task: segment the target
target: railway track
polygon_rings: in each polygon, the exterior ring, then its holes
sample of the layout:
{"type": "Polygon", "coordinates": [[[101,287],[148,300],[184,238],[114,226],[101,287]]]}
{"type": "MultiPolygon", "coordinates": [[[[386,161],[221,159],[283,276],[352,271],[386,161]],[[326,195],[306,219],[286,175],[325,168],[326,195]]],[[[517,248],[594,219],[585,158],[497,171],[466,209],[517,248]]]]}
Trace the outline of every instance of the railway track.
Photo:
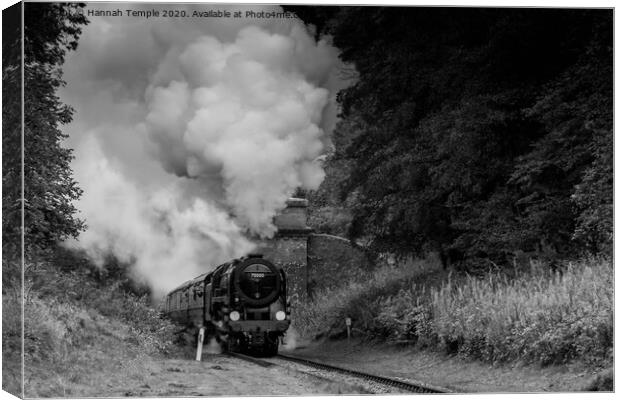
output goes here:
{"type": "MultiPolygon", "coordinates": [[[[452,391],[448,389],[426,384],[419,382],[410,382],[371,374],[363,372],[335,366],[297,357],[286,355],[276,355],[272,360],[282,360],[325,371],[333,372],[346,375],[366,381],[372,382],[413,393],[451,393],[452,391]]],[[[278,363],[237,353],[226,353],[232,356],[260,365],[264,367],[280,366],[278,363]]]]}

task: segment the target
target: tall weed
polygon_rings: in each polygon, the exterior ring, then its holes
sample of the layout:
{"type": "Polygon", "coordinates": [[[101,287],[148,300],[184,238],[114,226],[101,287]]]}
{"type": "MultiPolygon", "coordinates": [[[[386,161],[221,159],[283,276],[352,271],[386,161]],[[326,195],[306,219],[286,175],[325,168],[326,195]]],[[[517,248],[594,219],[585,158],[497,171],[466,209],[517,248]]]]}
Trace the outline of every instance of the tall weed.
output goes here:
{"type": "Polygon", "coordinates": [[[459,353],[490,362],[501,362],[519,360],[543,365],[564,363],[574,360],[597,364],[609,362],[613,344],[613,268],[610,261],[605,259],[588,259],[569,263],[554,271],[544,264],[533,262],[528,269],[506,275],[498,272],[490,273],[481,278],[465,275],[448,275],[434,262],[417,261],[377,269],[373,274],[353,282],[345,283],[341,287],[316,294],[313,301],[294,310],[294,323],[302,335],[310,338],[322,336],[342,336],[345,331],[344,318],[349,317],[353,320],[354,333],[365,338],[435,347],[450,353],[459,353]]]}
{"type": "Polygon", "coordinates": [[[3,286],[2,306],[2,389],[16,396],[22,396],[22,359],[21,355],[22,335],[22,324],[21,319],[22,305],[20,301],[21,294],[14,290],[5,290],[3,286]]]}
{"type": "Polygon", "coordinates": [[[609,260],[593,259],[568,264],[565,268],[553,272],[545,269],[544,265],[534,264],[531,270],[510,279],[498,274],[491,274],[482,279],[468,277],[465,281],[457,283],[450,281],[438,290],[432,290],[432,302],[430,307],[434,329],[441,343],[448,349],[454,349],[487,361],[500,361],[518,359],[538,362],[543,365],[554,363],[563,363],[577,358],[587,361],[603,360],[612,347],[613,329],[613,270],[609,260]]]}
{"type": "Polygon", "coordinates": [[[383,337],[391,328],[385,325],[385,319],[377,318],[384,308],[384,303],[391,301],[395,294],[423,281],[437,281],[437,277],[445,274],[437,260],[409,260],[397,265],[385,265],[370,272],[366,272],[356,280],[344,283],[337,288],[324,290],[314,293],[312,301],[300,305],[293,310],[293,322],[301,335],[309,338],[324,336],[338,337],[343,335],[346,331],[345,318],[351,318],[354,331],[372,337],[383,337]]]}

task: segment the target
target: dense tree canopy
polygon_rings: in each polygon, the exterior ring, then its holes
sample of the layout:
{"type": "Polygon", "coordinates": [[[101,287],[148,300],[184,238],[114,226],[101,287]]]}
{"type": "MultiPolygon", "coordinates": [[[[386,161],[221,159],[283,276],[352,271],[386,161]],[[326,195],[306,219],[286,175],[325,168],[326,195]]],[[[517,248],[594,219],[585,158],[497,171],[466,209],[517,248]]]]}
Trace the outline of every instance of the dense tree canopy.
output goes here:
{"type": "MultiPolygon", "coordinates": [[[[63,134],[59,127],[71,121],[73,110],[61,102],[56,93],[57,89],[63,85],[61,68],[66,52],[76,48],[81,25],[88,23],[80,11],[84,5],[69,3],[24,3],[24,26],[24,157],[22,161],[21,126],[21,34],[11,34],[15,40],[3,42],[3,245],[3,249],[21,242],[22,166],[23,160],[24,202],[24,231],[26,254],[48,248],[59,240],[78,235],[83,223],[75,217],[75,209],[71,202],[82,193],[71,176],[70,162],[72,158],[71,150],[62,146],[63,134]]],[[[20,29],[16,26],[5,29],[20,29]]]]}
{"type": "Polygon", "coordinates": [[[352,172],[342,186],[341,198],[355,197],[350,234],[353,238],[367,238],[375,247],[408,252],[433,249],[452,259],[467,260],[473,265],[481,265],[481,260],[508,263],[517,250],[565,255],[584,250],[609,250],[612,238],[612,12],[608,10],[355,7],[289,7],[307,23],[315,25],[317,36],[330,35],[344,62],[354,65],[359,75],[355,83],[338,94],[343,117],[334,134],[338,154],[347,153],[352,172]]]}

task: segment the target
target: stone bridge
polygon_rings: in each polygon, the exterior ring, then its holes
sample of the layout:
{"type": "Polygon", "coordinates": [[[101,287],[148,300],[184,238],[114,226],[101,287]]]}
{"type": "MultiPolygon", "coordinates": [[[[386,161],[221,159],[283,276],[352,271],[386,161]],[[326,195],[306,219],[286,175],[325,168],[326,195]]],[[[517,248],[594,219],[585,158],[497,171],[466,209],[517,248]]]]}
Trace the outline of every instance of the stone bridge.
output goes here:
{"type": "Polygon", "coordinates": [[[299,198],[290,198],[287,202],[287,207],[274,218],[274,223],[278,229],[273,238],[261,241],[257,250],[262,253],[264,257],[283,267],[288,277],[288,296],[292,304],[305,301],[316,290],[329,287],[345,277],[346,273],[354,269],[365,266],[369,262],[366,254],[347,239],[331,235],[321,234],[315,234],[312,228],[307,226],[307,214],[308,200],[299,198]]]}

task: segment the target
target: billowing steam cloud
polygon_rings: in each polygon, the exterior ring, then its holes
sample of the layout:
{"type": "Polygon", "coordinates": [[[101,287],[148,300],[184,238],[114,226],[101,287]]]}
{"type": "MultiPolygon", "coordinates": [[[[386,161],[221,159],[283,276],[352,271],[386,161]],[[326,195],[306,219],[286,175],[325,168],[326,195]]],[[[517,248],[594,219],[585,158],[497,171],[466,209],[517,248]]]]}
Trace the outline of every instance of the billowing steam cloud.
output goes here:
{"type": "Polygon", "coordinates": [[[190,279],[204,272],[205,263],[221,263],[233,256],[251,251],[254,246],[243,237],[241,230],[225,213],[199,198],[186,199],[181,197],[182,189],[178,184],[145,191],[138,188],[124,177],[120,172],[103,154],[95,138],[90,136],[81,148],[88,151],[88,159],[79,158],[77,178],[86,184],[85,191],[80,203],[86,215],[89,228],[80,237],[78,242],[71,242],[70,246],[83,247],[94,261],[101,265],[108,254],[113,254],[123,262],[134,264],[135,279],[149,284],[157,296],[184,280],[190,279]]]}
{"type": "MultiPolygon", "coordinates": [[[[69,145],[76,150],[75,175],[84,193],[77,205],[88,226],[77,242],[67,244],[84,249],[99,263],[110,253],[124,261],[133,263],[136,278],[149,283],[156,296],[226,260],[246,254],[254,247],[245,236],[273,234],[272,218],[297,187],[316,188],[323,179],[323,170],[314,160],[324,152],[327,134],[335,119],[334,93],[341,83],[336,74],[336,50],[324,42],[315,42],[300,21],[260,20],[142,20],[111,18],[92,18],[80,40],[78,50],[67,58],[64,68],[68,84],[61,97],[76,108],[76,120],[68,127],[69,145]]],[[[101,3],[96,8],[115,8],[101,3]]]]}
{"type": "Polygon", "coordinates": [[[324,177],[322,169],[314,160],[323,151],[322,132],[319,126],[322,113],[328,101],[328,91],[309,82],[307,76],[312,70],[307,70],[310,60],[325,58],[326,49],[311,44],[307,35],[298,28],[293,30],[290,36],[271,34],[260,28],[250,26],[241,30],[234,43],[223,43],[211,36],[201,36],[191,43],[175,58],[168,58],[155,74],[158,82],[147,91],[147,130],[157,146],[158,154],[167,171],[183,176],[203,178],[223,187],[224,203],[231,207],[240,224],[257,234],[270,235],[274,230],[270,220],[281,207],[297,186],[316,189],[324,177]]]}

